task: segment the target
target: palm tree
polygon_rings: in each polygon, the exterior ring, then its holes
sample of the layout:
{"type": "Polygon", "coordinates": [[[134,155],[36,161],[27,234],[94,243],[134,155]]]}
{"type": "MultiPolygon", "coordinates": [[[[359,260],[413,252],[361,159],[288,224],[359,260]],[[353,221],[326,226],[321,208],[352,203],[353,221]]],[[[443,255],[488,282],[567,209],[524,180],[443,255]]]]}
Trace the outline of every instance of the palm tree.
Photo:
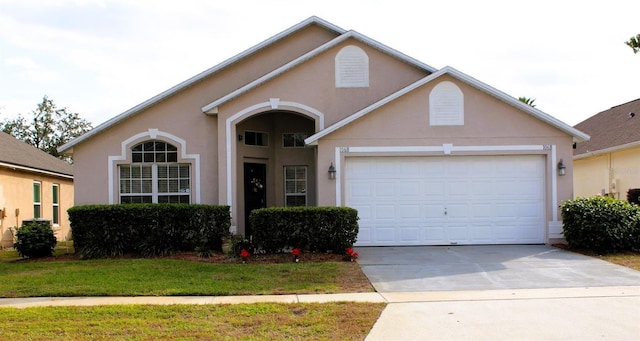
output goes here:
{"type": "Polygon", "coordinates": [[[536,107],[535,103],[534,105],[535,99],[531,98],[529,98],[522,96],[523,97],[519,97],[518,100],[532,107],[536,107]]]}
{"type": "Polygon", "coordinates": [[[634,53],[634,54],[639,52],[640,50],[640,34],[637,34],[634,38],[633,36],[628,40],[630,41],[625,42],[625,44],[632,48],[634,53]]]}

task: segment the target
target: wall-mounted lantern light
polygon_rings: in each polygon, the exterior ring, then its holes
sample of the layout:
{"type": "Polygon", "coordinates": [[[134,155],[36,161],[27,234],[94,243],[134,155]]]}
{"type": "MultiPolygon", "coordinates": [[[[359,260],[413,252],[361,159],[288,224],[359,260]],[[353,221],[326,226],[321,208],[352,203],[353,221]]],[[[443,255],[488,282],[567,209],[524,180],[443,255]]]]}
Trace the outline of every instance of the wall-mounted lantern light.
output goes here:
{"type": "Polygon", "coordinates": [[[332,161],[328,170],[328,178],[331,180],[335,180],[336,176],[336,169],[332,161]]]}
{"type": "Polygon", "coordinates": [[[560,176],[564,176],[566,173],[566,166],[564,164],[562,159],[561,158],[557,166],[558,171],[558,175],[560,176]]]}

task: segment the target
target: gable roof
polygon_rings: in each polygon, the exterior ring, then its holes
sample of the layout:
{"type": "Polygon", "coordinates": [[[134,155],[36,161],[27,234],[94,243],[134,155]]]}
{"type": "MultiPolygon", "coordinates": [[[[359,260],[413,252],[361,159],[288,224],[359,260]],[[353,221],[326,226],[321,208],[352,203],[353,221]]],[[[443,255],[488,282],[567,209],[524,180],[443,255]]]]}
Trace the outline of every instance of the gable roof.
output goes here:
{"type": "Polygon", "coordinates": [[[535,108],[528,105],[509,95],[471,77],[449,66],[431,74],[361,110],[330,126],[306,139],[305,143],[309,145],[317,144],[318,140],[379,108],[392,101],[446,74],[451,76],[506,103],[519,109],[552,126],[557,128],[573,137],[574,142],[578,142],[585,141],[589,139],[588,135],[549,115],[535,108]]]}
{"type": "Polygon", "coordinates": [[[574,127],[591,135],[591,140],[577,144],[574,153],[574,157],[578,158],[601,154],[640,145],[640,99],[636,99],[601,112],[583,121],[574,127]]]}
{"type": "Polygon", "coordinates": [[[317,25],[338,34],[344,34],[346,30],[315,16],[313,16],[242,52],[208,69],[193,77],[188,79],[165,91],[104,122],[87,133],[59,147],[57,151],[62,152],[72,150],[73,146],[98,134],[126,119],[176,94],[200,81],[209,77],[251,55],[311,25],[317,25]]]}
{"type": "Polygon", "coordinates": [[[0,131],[0,144],[3,148],[0,148],[0,166],[19,169],[68,178],[73,178],[73,166],[64,161],[59,159],[16,138],[6,133],[0,131]]]}
{"type": "Polygon", "coordinates": [[[380,51],[418,68],[430,73],[436,72],[437,69],[404,54],[355,31],[351,30],[303,55],[277,69],[234,91],[210,103],[202,108],[203,113],[215,114],[218,106],[233,99],[286,72],[316,56],[341,43],[348,39],[352,38],[357,40],[380,51]]]}

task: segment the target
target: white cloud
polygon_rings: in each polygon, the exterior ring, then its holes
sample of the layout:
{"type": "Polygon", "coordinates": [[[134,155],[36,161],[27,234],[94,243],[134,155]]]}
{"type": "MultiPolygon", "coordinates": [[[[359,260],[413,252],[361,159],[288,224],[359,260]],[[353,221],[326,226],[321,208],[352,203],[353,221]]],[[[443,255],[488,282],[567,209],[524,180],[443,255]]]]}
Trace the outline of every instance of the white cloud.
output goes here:
{"type": "Polygon", "coordinates": [[[217,2],[196,0],[139,2],[120,0],[88,1],[58,0],[0,1],[0,60],[4,61],[0,83],[0,104],[6,107],[3,111],[14,110],[8,103],[28,102],[30,111],[45,93],[61,105],[68,106],[96,123],[102,122],[214,65],[315,14],[345,29],[352,29],[437,68],[450,65],[515,97],[524,96],[535,98],[539,108],[573,125],[603,109],[640,97],[636,80],[640,75],[640,58],[622,43],[635,33],[640,33],[636,16],[640,9],[639,2],[613,0],[606,3],[579,3],[541,0],[532,4],[495,0],[482,1],[456,0],[438,2],[394,1],[337,1],[307,2],[290,0],[217,2]],[[33,82],[16,79],[21,74],[33,82]]]}
{"type": "Polygon", "coordinates": [[[29,80],[34,81],[54,81],[62,79],[58,72],[46,68],[38,64],[28,57],[10,57],[4,59],[5,64],[10,67],[15,66],[22,70],[22,72],[18,72],[25,75],[29,80]]]}

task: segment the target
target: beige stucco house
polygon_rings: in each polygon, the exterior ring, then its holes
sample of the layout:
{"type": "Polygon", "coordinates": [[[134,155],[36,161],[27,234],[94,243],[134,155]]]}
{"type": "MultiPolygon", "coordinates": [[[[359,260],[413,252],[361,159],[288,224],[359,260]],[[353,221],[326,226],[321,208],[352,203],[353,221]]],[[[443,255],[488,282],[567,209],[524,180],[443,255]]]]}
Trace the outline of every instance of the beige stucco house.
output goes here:
{"type": "Polygon", "coordinates": [[[438,70],[357,32],[340,28],[317,17],[312,17],[113,118],[59,149],[75,158],[76,205],[139,202],[181,202],[231,205],[232,232],[250,234],[247,217],[251,209],[268,206],[348,206],[358,209],[360,229],[356,245],[424,245],[545,243],[560,236],[561,226],[558,203],[572,197],[572,143],[589,139],[586,134],[484,83],[448,66],[438,70]],[[567,168],[566,176],[559,176],[557,165],[562,158],[567,168]]]}
{"type": "Polygon", "coordinates": [[[587,197],[597,195],[605,195],[625,200],[627,199],[627,191],[632,188],[640,188],[640,99],[636,99],[601,112],[576,125],[575,128],[585,132],[592,137],[589,141],[577,143],[574,153],[574,185],[575,197],[587,197]]]}
{"type": "Polygon", "coordinates": [[[14,235],[11,229],[22,226],[24,220],[42,219],[51,221],[52,227],[58,240],[68,240],[70,229],[67,211],[73,204],[74,199],[73,176],[73,167],[69,164],[17,139],[12,136],[0,131],[0,247],[7,247],[13,245],[14,235]]]}

